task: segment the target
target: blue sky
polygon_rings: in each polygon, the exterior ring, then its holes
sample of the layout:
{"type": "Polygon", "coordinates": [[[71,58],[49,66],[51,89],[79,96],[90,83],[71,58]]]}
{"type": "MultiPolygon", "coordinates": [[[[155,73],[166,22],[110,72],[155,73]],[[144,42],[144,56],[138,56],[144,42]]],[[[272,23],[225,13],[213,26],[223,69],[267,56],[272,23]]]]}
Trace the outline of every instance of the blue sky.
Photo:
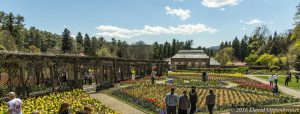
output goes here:
{"type": "Polygon", "coordinates": [[[91,36],[104,37],[109,41],[113,37],[132,43],[141,40],[147,43],[152,43],[156,41],[163,43],[167,40],[170,41],[174,38],[181,40],[194,40],[194,47],[200,46],[204,46],[208,47],[220,44],[221,41],[232,40],[236,35],[240,38],[245,34],[251,34],[255,27],[266,24],[272,33],[276,30],[280,33],[285,32],[293,27],[293,17],[295,13],[297,4],[300,3],[298,0],[0,0],[0,10],[7,12],[11,12],[24,16],[26,27],[34,26],[40,29],[60,34],[66,26],[74,36],[78,32],[87,33],[91,36]]]}

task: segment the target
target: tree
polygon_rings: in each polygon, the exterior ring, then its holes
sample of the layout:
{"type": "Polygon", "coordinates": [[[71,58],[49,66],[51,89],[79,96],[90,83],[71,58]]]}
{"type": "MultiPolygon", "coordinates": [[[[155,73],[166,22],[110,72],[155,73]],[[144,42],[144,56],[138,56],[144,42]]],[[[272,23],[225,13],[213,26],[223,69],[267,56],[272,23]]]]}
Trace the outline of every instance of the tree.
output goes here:
{"type": "Polygon", "coordinates": [[[91,43],[90,38],[88,34],[85,34],[84,41],[84,53],[88,55],[92,55],[91,43]]]}
{"type": "Polygon", "coordinates": [[[72,50],[72,43],[71,36],[69,35],[71,35],[70,31],[66,28],[65,28],[63,33],[62,34],[62,48],[61,49],[64,53],[69,52],[72,50]]]}
{"type": "Polygon", "coordinates": [[[114,57],[111,53],[107,47],[103,47],[105,48],[98,49],[96,52],[96,55],[100,57],[114,57]]]}
{"type": "Polygon", "coordinates": [[[300,55],[297,55],[297,57],[295,61],[294,68],[295,66],[295,70],[300,71],[300,55]]]}
{"type": "Polygon", "coordinates": [[[300,4],[299,4],[296,6],[297,10],[295,14],[294,19],[296,25],[299,25],[300,21],[300,4]]]}
{"type": "Polygon", "coordinates": [[[172,47],[171,56],[173,56],[177,53],[176,50],[176,39],[173,39],[172,42],[172,47]]]}
{"type": "Polygon", "coordinates": [[[189,50],[193,48],[191,47],[193,44],[193,40],[187,40],[184,44],[184,48],[185,50],[189,50]]]}
{"type": "Polygon", "coordinates": [[[255,53],[253,53],[251,54],[245,58],[245,62],[250,65],[252,65],[256,64],[256,62],[259,57],[259,55],[255,53]]]}
{"type": "Polygon", "coordinates": [[[254,31],[253,40],[255,41],[251,43],[254,43],[249,45],[252,45],[252,49],[254,49],[252,51],[259,54],[260,55],[264,53],[265,51],[266,53],[267,46],[266,48],[267,44],[266,46],[266,41],[269,31],[266,25],[261,25],[263,26],[257,27],[256,28],[254,31]]]}
{"type": "Polygon", "coordinates": [[[93,55],[94,55],[97,49],[100,48],[98,44],[97,43],[97,38],[96,37],[92,37],[91,42],[91,50],[93,55]]]}
{"type": "Polygon", "coordinates": [[[163,58],[167,58],[171,55],[168,54],[170,53],[168,47],[169,47],[169,43],[166,41],[164,44],[164,52],[163,56],[164,54],[163,58]]]}
{"type": "Polygon", "coordinates": [[[248,42],[247,44],[248,37],[245,35],[243,39],[241,40],[240,49],[240,58],[243,62],[245,59],[245,57],[247,57],[249,52],[248,51],[248,42]]]}
{"type": "Polygon", "coordinates": [[[4,46],[3,47],[3,49],[10,51],[14,51],[17,50],[17,46],[13,40],[13,38],[11,34],[10,35],[9,31],[5,30],[0,30],[0,45],[4,46]]]}
{"type": "Polygon", "coordinates": [[[78,51],[80,51],[80,53],[83,49],[83,44],[84,46],[83,41],[83,37],[81,33],[82,32],[78,32],[76,38],[76,42],[77,46],[76,44],[77,50],[78,51]]]}
{"type": "Polygon", "coordinates": [[[227,47],[220,50],[220,51],[216,53],[215,58],[219,63],[220,61],[220,64],[225,65],[229,65],[227,64],[231,63],[233,54],[233,49],[231,47],[227,47]]]}
{"type": "Polygon", "coordinates": [[[235,57],[240,58],[240,42],[236,36],[232,43],[232,46],[234,54],[235,57]]]}
{"type": "Polygon", "coordinates": [[[153,58],[155,59],[159,59],[160,57],[160,48],[158,43],[156,42],[154,42],[153,47],[153,58]]]}
{"type": "Polygon", "coordinates": [[[278,56],[277,58],[276,56],[265,53],[259,57],[256,62],[257,64],[262,65],[268,66],[270,69],[276,68],[277,67],[278,69],[278,66],[275,65],[279,62],[278,56]]]}

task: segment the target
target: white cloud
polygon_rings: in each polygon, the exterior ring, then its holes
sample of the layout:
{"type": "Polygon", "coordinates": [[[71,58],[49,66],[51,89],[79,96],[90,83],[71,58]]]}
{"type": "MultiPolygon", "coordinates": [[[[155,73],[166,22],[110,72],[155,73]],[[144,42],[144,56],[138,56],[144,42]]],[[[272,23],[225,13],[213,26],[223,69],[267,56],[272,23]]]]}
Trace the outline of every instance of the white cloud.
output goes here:
{"type": "Polygon", "coordinates": [[[146,35],[158,35],[162,34],[181,35],[191,35],[197,33],[206,32],[213,33],[217,31],[219,31],[218,30],[207,26],[203,24],[181,24],[183,25],[173,26],[164,27],[158,26],[153,26],[145,25],[143,29],[128,29],[115,26],[109,26],[101,25],[96,27],[96,29],[100,30],[100,32],[95,34],[101,36],[115,37],[122,38],[129,38],[137,36],[146,35]]]}
{"type": "Polygon", "coordinates": [[[253,19],[246,21],[240,20],[241,23],[244,23],[250,25],[257,24],[264,23],[264,21],[257,19],[253,19]]]}
{"type": "Polygon", "coordinates": [[[244,27],[240,28],[243,30],[246,30],[246,28],[244,27]]]}
{"type": "Polygon", "coordinates": [[[219,10],[224,11],[225,11],[225,8],[222,8],[219,10]]]}
{"type": "Polygon", "coordinates": [[[173,9],[168,6],[165,7],[166,13],[167,15],[176,16],[180,18],[181,20],[185,20],[191,17],[191,11],[189,10],[185,10],[180,8],[178,9],[173,9]]]}
{"type": "Polygon", "coordinates": [[[239,0],[202,0],[201,4],[204,6],[211,8],[218,8],[224,6],[233,6],[239,4],[237,3],[241,1],[239,0]]]}

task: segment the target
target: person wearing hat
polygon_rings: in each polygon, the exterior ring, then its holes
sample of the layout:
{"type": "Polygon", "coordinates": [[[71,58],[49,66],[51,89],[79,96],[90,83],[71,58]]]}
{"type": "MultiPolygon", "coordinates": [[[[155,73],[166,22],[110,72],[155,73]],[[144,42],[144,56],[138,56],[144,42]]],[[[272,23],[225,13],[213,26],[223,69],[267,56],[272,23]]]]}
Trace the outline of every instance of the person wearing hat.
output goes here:
{"type": "Polygon", "coordinates": [[[69,107],[70,109],[70,104],[66,102],[63,102],[60,106],[60,108],[58,112],[60,114],[70,114],[70,110],[69,107]]]}
{"type": "Polygon", "coordinates": [[[8,100],[9,98],[8,107],[8,113],[6,114],[22,114],[22,103],[21,99],[17,98],[16,97],[16,96],[14,92],[10,92],[7,94],[8,100]]]}

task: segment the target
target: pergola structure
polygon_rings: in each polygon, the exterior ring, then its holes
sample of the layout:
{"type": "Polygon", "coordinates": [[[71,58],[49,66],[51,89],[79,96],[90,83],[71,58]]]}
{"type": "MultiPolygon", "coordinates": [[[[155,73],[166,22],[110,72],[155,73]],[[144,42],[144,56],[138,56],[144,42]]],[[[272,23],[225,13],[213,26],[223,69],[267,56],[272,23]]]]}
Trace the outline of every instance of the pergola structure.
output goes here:
{"type": "MultiPolygon", "coordinates": [[[[73,87],[78,88],[82,87],[83,83],[82,79],[84,75],[87,71],[93,74],[96,80],[97,88],[103,88],[114,84],[120,81],[129,79],[131,76],[131,71],[134,67],[137,77],[141,77],[146,75],[150,75],[152,68],[155,68],[158,74],[159,75],[163,75],[166,71],[168,66],[167,62],[163,61],[151,60],[131,60],[115,58],[100,57],[71,55],[43,54],[26,53],[6,52],[0,52],[0,87],[7,87],[11,91],[20,91],[21,93],[28,94],[34,90],[26,90],[26,88],[37,86],[44,86],[48,87],[53,88],[63,85],[65,85],[73,87]]],[[[1,97],[1,90],[0,95],[1,97]]]]}

